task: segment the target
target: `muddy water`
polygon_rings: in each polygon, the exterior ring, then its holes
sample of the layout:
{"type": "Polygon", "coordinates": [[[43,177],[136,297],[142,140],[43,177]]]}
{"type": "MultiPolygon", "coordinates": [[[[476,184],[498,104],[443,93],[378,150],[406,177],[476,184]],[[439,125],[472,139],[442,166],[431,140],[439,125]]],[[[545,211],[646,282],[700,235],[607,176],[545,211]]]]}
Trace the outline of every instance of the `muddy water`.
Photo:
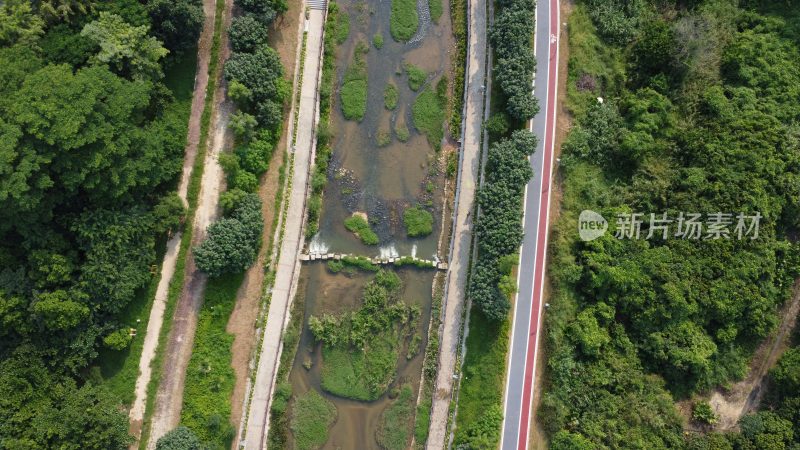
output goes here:
{"type": "Polygon", "coordinates": [[[422,239],[407,239],[402,222],[404,208],[420,204],[433,207],[434,217],[441,215],[442,175],[435,172],[436,153],[425,137],[413,128],[412,105],[418,93],[410,89],[403,68],[404,63],[414,64],[429,73],[426,85],[433,87],[450,68],[449,55],[452,45],[448,10],[444,12],[438,24],[430,24],[421,40],[413,44],[394,42],[389,31],[391,2],[387,0],[344,0],[338,4],[350,15],[350,36],[338,49],[337,80],[339,86],[359,42],[368,43],[370,50],[366,56],[368,77],[368,99],[365,117],[361,122],[347,121],[342,115],[337,92],[332,110],[331,127],[335,134],[333,158],[324,200],[319,234],[313,243],[334,252],[349,252],[373,256],[410,255],[428,259],[434,259],[441,223],[436,219],[432,235],[422,239]],[[366,212],[381,240],[380,246],[366,246],[344,228],[343,221],[355,211],[366,212]],[[391,144],[380,147],[377,141],[379,132],[391,132],[399,125],[406,125],[411,134],[407,142],[400,142],[393,133],[391,144]],[[392,112],[384,107],[383,93],[388,82],[398,87],[399,96],[398,107],[392,112]],[[375,34],[383,35],[384,46],[377,50],[371,43],[375,34]]]}
{"type": "MultiPolygon", "coordinates": [[[[333,403],[337,409],[338,416],[329,433],[330,438],[323,448],[328,449],[367,449],[378,448],[375,436],[381,414],[391,402],[388,393],[371,402],[364,402],[345,399],[325,393],[320,386],[321,345],[314,343],[313,336],[307,327],[308,317],[326,312],[336,314],[357,309],[361,303],[361,292],[363,285],[371,279],[373,275],[349,277],[341,274],[331,274],[323,263],[315,263],[305,267],[304,280],[306,288],[304,328],[290,377],[294,395],[300,395],[314,388],[333,403]],[[303,367],[310,361],[312,365],[310,369],[303,367]]],[[[399,353],[397,377],[387,391],[410,382],[415,393],[418,389],[423,360],[423,351],[428,341],[425,333],[430,317],[432,271],[424,271],[408,268],[397,270],[398,274],[403,281],[403,291],[400,297],[407,303],[421,305],[422,311],[418,331],[424,338],[420,345],[421,351],[410,360],[406,359],[407,347],[403,347],[399,353]]]]}
{"type": "MultiPolygon", "coordinates": [[[[309,246],[316,252],[346,252],[369,256],[415,255],[421,258],[434,259],[441,227],[443,175],[436,170],[437,154],[424,135],[414,130],[412,112],[413,101],[425,87],[416,92],[410,89],[403,68],[404,62],[416,65],[428,73],[426,85],[432,87],[448,72],[453,45],[447,6],[438,24],[431,23],[420,29],[411,44],[394,42],[389,31],[391,0],[341,0],[339,4],[342,12],[350,15],[350,36],[338,49],[336,85],[338,89],[359,42],[369,43],[369,51],[366,56],[368,79],[368,96],[366,114],[361,122],[346,121],[342,114],[337,91],[332,110],[331,127],[335,135],[333,156],[324,198],[319,233],[309,246]],[[434,232],[424,239],[408,239],[401,219],[404,209],[417,204],[433,208],[434,232]],[[380,238],[380,246],[366,246],[344,228],[343,221],[354,212],[366,212],[380,238]],[[387,83],[392,83],[398,88],[399,100],[394,112],[385,109],[383,95],[387,83]],[[405,125],[411,133],[407,142],[400,142],[393,130],[405,125]],[[389,145],[378,146],[378,132],[393,132],[389,145]],[[377,50],[371,43],[375,33],[383,36],[384,46],[377,50]]],[[[351,276],[330,273],[323,263],[311,263],[303,267],[302,279],[305,295],[296,299],[305,305],[304,328],[289,378],[296,396],[314,389],[330,400],[337,408],[338,416],[330,431],[326,449],[378,449],[375,435],[382,412],[393,402],[387,394],[372,402],[355,401],[332,396],[322,391],[320,384],[321,346],[316,344],[307,326],[309,316],[327,313],[338,314],[356,309],[361,305],[361,288],[375,275],[360,273],[351,276]]],[[[421,304],[422,314],[419,322],[420,352],[410,360],[406,359],[407,348],[400,349],[396,377],[387,392],[407,382],[418,392],[430,316],[432,272],[406,268],[397,271],[404,283],[403,302],[421,304]]]]}

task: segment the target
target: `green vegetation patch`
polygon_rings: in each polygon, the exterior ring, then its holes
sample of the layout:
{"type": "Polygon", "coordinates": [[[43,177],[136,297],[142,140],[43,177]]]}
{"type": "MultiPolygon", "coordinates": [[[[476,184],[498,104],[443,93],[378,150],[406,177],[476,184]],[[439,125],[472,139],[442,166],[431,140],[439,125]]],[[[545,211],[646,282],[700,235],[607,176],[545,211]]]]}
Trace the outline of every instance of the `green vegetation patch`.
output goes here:
{"type": "Polygon", "coordinates": [[[335,27],[327,27],[332,32],[335,39],[336,44],[340,45],[344,43],[347,39],[349,35],[350,29],[350,17],[346,12],[342,13],[337,9],[334,19],[335,21],[335,27]]]}
{"type": "Polygon", "coordinates": [[[397,41],[405,42],[411,39],[416,32],[419,24],[419,19],[416,7],[416,0],[392,0],[390,23],[390,31],[393,38],[397,41]]]}
{"type": "Polygon", "coordinates": [[[336,421],[337,413],[335,405],[312,389],[306,393],[297,397],[292,406],[291,430],[294,438],[295,448],[302,450],[311,450],[320,448],[328,439],[328,433],[330,426],[336,421]]]}
{"type": "Polygon", "coordinates": [[[403,142],[407,142],[408,141],[410,137],[410,133],[408,127],[404,124],[395,127],[395,133],[399,141],[403,142]]]}
{"type": "Polygon", "coordinates": [[[340,92],[341,108],[346,119],[351,120],[361,121],[365,115],[367,103],[367,91],[368,87],[367,64],[362,51],[357,50],[349,68],[347,69],[340,92]]]}
{"type": "Polygon", "coordinates": [[[412,107],[412,113],[414,125],[419,131],[426,135],[428,141],[437,151],[441,148],[441,144],[444,134],[443,126],[444,118],[444,102],[431,88],[426,88],[417,98],[412,107]]]}
{"type": "Polygon", "coordinates": [[[378,235],[372,230],[366,219],[359,215],[353,215],[345,220],[344,224],[347,230],[353,233],[366,245],[377,245],[379,241],[378,235]]]}
{"type": "Polygon", "coordinates": [[[419,305],[408,305],[400,301],[398,297],[402,287],[401,279],[393,272],[380,270],[371,281],[366,284],[362,292],[363,304],[358,310],[335,316],[327,313],[320,317],[312,316],[309,320],[309,328],[317,340],[323,342],[323,361],[321,371],[321,383],[324,390],[338,396],[365,401],[375,400],[383,394],[396,376],[397,362],[403,343],[411,338],[418,325],[420,310],[419,305]]]}
{"type": "Polygon", "coordinates": [[[431,234],[433,230],[433,217],[430,212],[418,206],[414,206],[406,209],[403,214],[403,219],[406,230],[409,237],[422,237],[431,234]]]}
{"type": "Polygon", "coordinates": [[[411,89],[416,92],[422,87],[427,78],[427,73],[422,69],[410,63],[404,64],[404,69],[407,75],[408,79],[408,84],[411,89]]]}
{"type": "Polygon", "coordinates": [[[443,0],[428,0],[431,19],[437,24],[443,13],[443,0]]]}
{"type": "Polygon", "coordinates": [[[230,424],[231,405],[230,400],[235,380],[234,372],[231,366],[233,336],[226,332],[226,327],[236,299],[236,294],[243,279],[243,274],[234,274],[210,279],[207,286],[203,306],[199,314],[192,354],[187,369],[181,414],[181,423],[190,429],[205,443],[226,448],[230,447],[235,431],[230,424]]]}
{"type": "Polygon", "coordinates": [[[466,353],[458,399],[458,410],[455,446],[464,445],[470,448],[472,444],[479,448],[492,448],[498,445],[503,412],[500,412],[500,423],[495,420],[496,412],[501,409],[505,378],[505,367],[508,344],[510,321],[506,320],[498,322],[488,319],[474,306],[470,314],[469,333],[466,344],[466,353]]]}
{"type": "Polygon", "coordinates": [[[406,384],[401,387],[399,395],[382,413],[380,417],[376,438],[381,448],[389,450],[403,450],[408,448],[411,435],[411,423],[414,418],[414,414],[415,398],[411,386],[406,384]]]}
{"type": "Polygon", "coordinates": [[[385,107],[389,110],[394,110],[396,107],[399,99],[399,95],[397,87],[393,83],[389,82],[384,91],[384,101],[385,107]]]}
{"type": "Polygon", "coordinates": [[[373,37],[372,42],[373,44],[376,49],[380,49],[383,47],[384,43],[384,39],[382,34],[378,33],[376,33],[373,37]]]}
{"type": "Polygon", "coordinates": [[[376,139],[379,147],[384,147],[391,143],[392,139],[392,135],[391,131],[387,129],[383,129],[378,131],[376,139]]]}

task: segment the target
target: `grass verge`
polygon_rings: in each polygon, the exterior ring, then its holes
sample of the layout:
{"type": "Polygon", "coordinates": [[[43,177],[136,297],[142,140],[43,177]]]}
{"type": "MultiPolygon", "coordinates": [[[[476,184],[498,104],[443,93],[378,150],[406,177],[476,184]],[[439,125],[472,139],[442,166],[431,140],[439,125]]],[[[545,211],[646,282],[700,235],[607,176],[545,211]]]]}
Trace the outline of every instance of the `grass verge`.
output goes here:
{"type": "Polygon", "coordinates": [[[481,426],[487,422],[486,417],[502,405],[505,377],[505,368],[508,346],[510,319],[499,322],[489,320],[474,306],[470,313],[469,333],[466,342],[466,356],[464,362],[458,400],[458,413],[456,417],[455,446],[468,444],[483,431],[487,433],[485,437],[492,439],[486,445],[497,446],[499,437],[499,428],[483,430],[481,426]]]}
{"type": "Polygon", "coordinates": [[[231,313],[236,302],[236,295],[245,274],[241,273],[209,279],[202,308],[199,314],[192,353],[187,369],[181,416],[181,423],[194,431],[205,444],[211,447],[229,448],[236,432],[229,422],[231,411],[231,394],[235,381],[235,377],[231,364],[233,336],[225,331],[231,313]]]}
{"type": "Polygon", "coordinates": [[[450,103],[449,124],[450,135],[458,139],[461,133],[462,120],[464,97],[464,89],[467,51],[467,33],[466,0],[450,0],[450,11],[452,26],[452,31],[456,44],[456,52],[453,62],[453,87],[452,102],[450,103]]]}

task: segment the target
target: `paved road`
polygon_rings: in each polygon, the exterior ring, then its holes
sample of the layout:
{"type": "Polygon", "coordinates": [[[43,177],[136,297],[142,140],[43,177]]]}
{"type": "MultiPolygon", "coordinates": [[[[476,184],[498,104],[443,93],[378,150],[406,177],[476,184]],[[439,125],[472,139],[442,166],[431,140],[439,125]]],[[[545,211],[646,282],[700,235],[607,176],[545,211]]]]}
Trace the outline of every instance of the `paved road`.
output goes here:
{"type": "Polygon", "coordinates": [[[462,141],[460,168],[457,183],[457,191],[449,265],[445,288],[443,325],[437,375],[433,400],[427,449],[441,449],[446,447],[448,417],[454,382],[453,375],[461,338],[461,329],[472,236],[472,219],[470,213],[473,208],[481,154],[481,132],[484,119],[484,89],[486,70],[486,0],[469,0],[469,31],[465,120],[462,141]]]}
{"type": "MultiPolygon", "coordinates": [[[[314,132],[318,118],[318,87],[321,62],[323,25],[325,20],[325,11],[310,8],[306,25],[307,34],[305,62],[302,75],[296,145],[294,151],[294,167],[292,177],[292,186],[287,213],[285,217],[285,234],[283,238],[265,329],[265,334],[260,352],[244,440],[244,449],[251,450],[265,448],[269,422],[269,410],[280,358],[283,331],[288,320],[289,306],[294,295],[299,274],[299,256],[304,240],[305,205],[308,192],[308,174],[316,139],[314,132]]],[[[293,132],[290,126],[289,135],[293,132]]]]}
{"type": "Polygon", "coordinates": [[[540,103],[541,111],[530,123],[530,129],[540,139],[537,149],[531,160],[534,176],[526,188],[524,226],[525,234],[521,250],[517,298],[515,303],[508,372],[504,404],[504,420],[500,446],[503,450],[528,449],[534,381],[542,313],[542,296],[547,250],[548,229],[556,111],[558,64],[559,0],[539,0],[536,7],[536,26],[535,47],[537,66],[534,93],[540,103]]]}

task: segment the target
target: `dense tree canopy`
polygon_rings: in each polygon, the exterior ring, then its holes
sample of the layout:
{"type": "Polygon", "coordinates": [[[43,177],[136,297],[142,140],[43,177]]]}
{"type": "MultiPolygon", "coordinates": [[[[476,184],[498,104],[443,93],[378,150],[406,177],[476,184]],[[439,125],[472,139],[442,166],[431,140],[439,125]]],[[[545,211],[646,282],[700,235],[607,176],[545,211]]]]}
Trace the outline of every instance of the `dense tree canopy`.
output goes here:
{"type": "Polygon", "coordinates": [[[532,0],[505,0],[500,3],[501,7],[490,32],[489,36],[496,55],[494,77],[506,98],[506,110],[515,120],[524,121],[533,117],[539,109],[532,91],[533,78],[536,62],[532,46],[532,37],[535,29],[534,16],[535,6],[532,0]]]}
{"type": "MultiPolygon", "coordinates": [[[[181,224],[184,205],[172,192],[181,169],[186,135],[188,105],[175,100],[177,94],[161,82],[168,53],[155,31],[169,21],[183,21],[178,9],[156,8],[158,2],[148,2],[160,15],[158,24],[151,24],[147,6],[137,1],[44,0],[35,2],[10,0],[0,6],[0,448],[125,449],[129,444],[127,416],[116,397],[102,387],[102,380],[89,369],[101,349],[125,349],[131,340],[122,313],[153,278],[157,243],[181,224]]],[[[182,22],[188,40],[180,45],[193,45],[190,24],[182,22]]]]}
{"type": "MultiPolygon", "coordinates": [[[[541,421],[559,448],[716,448],[744,449],[789,448],[796,443],[794,394],[741,422],[741,434],[699,436],[685,441],[673,401],[743,377],[753,348],[776,327],[777,314],[799,270],[797,245],[788,238],[797,234],[800,155],[796,127],[800,73],[798,42],[787,30],[797,26],[798,11],[794,5],[751,10],[722,2],[700,1],[676,10],[659,2],[587,0],[579,5],[570,19],[569,106],[575,114],[575,124],[563,147],[561,170],[565,180],[561,217],[554,230],[550,268],[553,291],[548,312],[549,386],[542,399],[541,421]],[[731,214],[730,239],[714,239],[706,227],[698,240],[677,233],[680,213],[731,214]],[[580,241],[575,227],[578,214],[586,208],[602,213],[609,222],[609,234],[589,242],[580,241]],[[757,239],[737,239],[734,231],[738,214],[761,215],[757,239]],[[639,240],[614,236],[629,213],[644,213],[639,240]],[[650,225],[650,213],[671,217],[671,231],[665,236],[650,225]]],[[[780,398],[783,382],[797,391],[783,365],[794,367],[792,351],[772,374],[780,398]]]]}

